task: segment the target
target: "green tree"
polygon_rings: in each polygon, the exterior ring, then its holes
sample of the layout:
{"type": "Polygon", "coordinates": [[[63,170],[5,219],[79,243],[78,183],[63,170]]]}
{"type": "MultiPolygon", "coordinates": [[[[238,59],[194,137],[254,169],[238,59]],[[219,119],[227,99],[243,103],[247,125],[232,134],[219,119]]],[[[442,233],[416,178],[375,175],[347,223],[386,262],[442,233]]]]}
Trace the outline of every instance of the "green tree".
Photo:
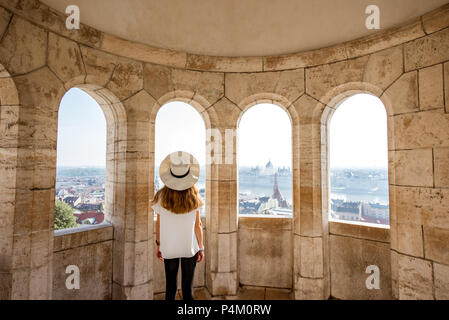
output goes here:
{"type": "Polygon", "coordinates": [[[78,226],[76,222],[76,218],[73,214],[74,210],[69,205],[62,201],[55,201],[55,230],[59,230],[63,229],[74,228],[78,226]]]}
{"type": "Polygon", "coordinates": [[[104,208],[103,203],[100,203],[98,209],[99,212],[104,212],[104,208]]]}

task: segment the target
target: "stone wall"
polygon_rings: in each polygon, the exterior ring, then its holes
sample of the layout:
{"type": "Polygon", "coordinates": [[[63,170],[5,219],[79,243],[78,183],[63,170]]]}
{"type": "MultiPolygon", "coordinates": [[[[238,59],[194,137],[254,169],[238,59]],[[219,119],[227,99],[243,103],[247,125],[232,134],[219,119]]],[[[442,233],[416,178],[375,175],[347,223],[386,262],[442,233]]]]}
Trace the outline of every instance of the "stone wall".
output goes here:
{"type": "Polygon", "coordinates": [[[331,296],[334,298],[346,300],[351,299],[379,299],[381,300],[392,299],[391,280],[390,246],[389,229],[376,227],[377,226],[369,227],[360,225],[335,222],[330,222],[330,262],[331,296]],[[366,280],[373,272],[366,273],[368,266],[375,266],[379,268],[379,285],[380,289],[368,289],[366,285],[366,280]]]}
{"type": "Polygon", "coordinates": [[[102,300],[111,299],[112,295],[112,260],[113,228],[111,225],[106,224],[96,227],[82,227],[79,229],[72,229],[55,231],[53,261],[53,299],[60,300],[102,300]],[[73,266],[79,267],[80,281],[80,289],[68,290],[66,286],[66,280],[73,272],[66,273],[67,266],[73,266]]]}
{"type": "MultiPolygon", "coordinates": [[[[53,224],[56,166],[57,116],[61,97],[72,87],[81,88],[95,98],[105,113],[108,133],[107,137],[106,218],[114,227],[112,294],[113,299],[152,299],[155,289],[153,217],[148,201],[153,193],[154,157],[154,123],[158,109],[170,100],[190,103],[202,116],[208,129],[217,129],[224,137],[226,130],[235,130],[243,113],[253,105],[265,102],[276,104],[288,112],[292,122],[293,170],[293,218],[291,222],[292,250],[291,263],[293,292],[296,299],[327,299],[331,293],[331,274],[332,250],[343,244],[339,236],[329,235],[328,214],[328,123],[334,110],[345,97],[361,92],[375,95],[382,100],[388,113],[391,226],[390,239],[392,296],[401,299],[443,299],[449,297],[449,180],[448,176],[449,124],[449,5],[402,25],[364,38],[314,51],[273,57],[210,57],[159,49],[117,38],[86,26],[70,31],[65,28],[65,16],[34,0],[0,0],[0,133],[0,188],[1,192],[0,231],[0,298],[49,299],[53,293],[54,236],[53,224]]],[[[207,252],[205,267],[205,284],[212,295],[235,295],[240,279],[248,279],[240,260],[246,260],[237,251],[250,252],[254,249],[236,241],[256,231],[239,230],[237,196],[237,137],[233,136],[231,162],[225,162],[226,153],[215,150],[222,161],[207,166],[206,191],[208,201],[206,206],[207,252]]]]}
{"type": "Polygon", "coordinates": [[[239,284],[243,286],[252,286],[276,288],[292,289],[293,271],[293,266],[292,262],[293,256],[292,225],[292,219],[287,218],[267,217],[250,217],[240,216],[239,221],[238,248],[239,284]]]}

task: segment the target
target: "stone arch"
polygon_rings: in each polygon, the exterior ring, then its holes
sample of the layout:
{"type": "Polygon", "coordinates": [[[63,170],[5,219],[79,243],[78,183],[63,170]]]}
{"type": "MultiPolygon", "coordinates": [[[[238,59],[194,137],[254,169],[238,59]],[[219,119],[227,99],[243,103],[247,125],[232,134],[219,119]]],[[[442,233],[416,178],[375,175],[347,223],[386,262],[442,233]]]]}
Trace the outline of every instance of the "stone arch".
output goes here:
{"type": "Polygon", "coordinates": [[[157,101],[155,101],[151,109],[150,120],[151,124],[154,124],[158,112],[164,105],[168,103],[177,101],[186,103],[192,106],[202,117],[206,127],[206,130],[211,128],[211,122],[209,114],[205,111],[211,106],[204,104],[204,101],[208,101],[206,99],[197,93],[183,90],[184,91],[178,91],[169,92],[160,97],[157,101]]]}
{"type": "Polygon", "coordinates": [[[0,65],[0,173],[0,205],[1,207],[0,218],[3,222],[0,225],[0,250],[1,254],[0,261],[0,282],[2,282],[2,290],[0,290],[0,300],[15,298],[17,294],[13,287],[13,277],[16,272],[12,263],[16,250],[15,248],[14,237],[18,229],[16,217],[16,195],[19,191],[17,188],[17,179],[20,179],[20,173],[18,176],[18,155],[21,151],[20,142],[20,133],[22,125],[20,121],[20,103],[18,91],[14,80],[6,68],[0,65]]]}
{"type": "MultiPolygon", "coordinates": [[[[329,124],[333,115],[340,105],[347,99],[357,94],[369,94],[379,99],[385,108],[387,115],[388,145],[388,155],[389,161],[388,168],[389,186],[394,180],[394,163],[393,154],[389,151],[394,150],[394,123],[392,117],[394,115],[393,106],[387,93],[383,90],[373,84],[361,82],[353,82],[340,85],[332,90],[325,96],[324,101],[328,102],[324,105],[318,102],[314,112],[314,118],[320,121],[321,125],[321,184],[322,217],[324,233],[329,233],[328,226],[329,208],[328,210],[330,184],[329,169],[329,124]]],[[[329,266],[330,252],[328,240],[324,241],[322,250],[323,254],[325,279],[330,282],[330,268],[329,266]]],[[[396,233],[396,227],[394,224],[395,219],[394,194],[390,189],[389,193],[390,203],[390,233],[396,233]]],[[[330,283],[328,283],[328,289],[330,294],[330,283]]]]}
{"type": "MultiPolygon", "coordinates": [[[[239,110],[240,112],[236,124],[238,130],[241,124],[241,120],[248,110],[260,104],[266,104],[273,105],[283,111],[288,118],[291,128],[291,141],[290,146],[291,150],[292,188],[292,203],[293,207],[291,217],[286,217],[278,218],[276,222],[249,217],[238,217],[239,222],[243,226],[239,228],[239,233],[242,240],[239,239],[238,248],[238,272],[239,282],[242,286],[248,283],[257,283],[257,285],[272,287],[280,286],[286,288],[293,289],[294,285],[293,278],[293,260],[294,252],[293,235],[295,223],[299,223],[299,198],[295,195],[300,193],[298,188],[299,184],[299,119],[298,114],[291,101],[280,94],[266,92],[254,94],[243,99],[239,104],[239,110]],[[241,242],[247,240],[246,232],[251,239],[250,233],[244,228],[253,228],[252,224],[256,222],[257,228],[263,228],[267,233],[275,232],[275,236],[272,240],[272,246],[282,241],[284,245],[283,249],[279,249],[285,259],[281,267],[274,262],[267,262],[260,266],[259,272],[266,276],[259,280],[253,279],[246,269],[242,268],[242,263],[247,264],[249,258],[240,254],[241,250],[254,250],[251,245],[246,245],[241,242]],[[244,262],[240,262],[243,258],[244,262]]],[[[236,189],[237,206],[239,195],[236,189]]],[[[239,149],[238,145],[236,146],[237,158],[239,149]]],[[[235,171],[238,173],[239,169],[237,166],[235,171]]],[[[237,174],[237,186],[239,175],[237,174]]],[[[238,209],[236,215],[239,216],[238,209]]],[[[237,143],[239,139],[237,135],[237,143]]]]}
{"type": "MultiPolygon", "coordinates": [[[[134,288],[150,287],[152,274],[148,261],[137,258],[134,254],[138,249],[141,256],[150,256],[150,252],[145,244],[146,240],[151,243],[152,235],[149,231],[152,225],[148,219],[147,198],[143,193],[136,197],[137,192],[145,192],[146,175],[141,173],[141,180],[138,181],[136,169],[141,169],[147,162],[145,152],[137,148],[134,130],[135,126],[131,108],[135,107],[132,101],[130,109],[110,90],[100,85],[93,83],[76,83],[76,78],[67,91],[73,88],[81,89],[96,101],[104,113],[107,127],[106,148],[106,179],[105,202],[105,220],[114,227],[113,261],[114,265],[112,277],[112,299],[132,299],[136,294],[140,297],[151,298],[151,289],[145,290],[147,294],[143,295],[134,288]],[[132,234],[127,230],[133,230],[132,234]]],[[[59,96],[59,102],[62,98],[65,92],[59,96]]],[[[138,105],[142,101],[136,101],[138,105]]]]}
{"type": "Polygon", "coordinates": [[[238,127],[243,116],[245,112],[255,105],[264,104],[271,104],[275,105],[279,107],[284,111],[285,111],[289,118],[292,126],[296,124],[297,118],[297,111],[291,108],[292,104],[287,98],[275,93],[259,93],[250,96],[241,101],[238,106],[241,111],[240,115],[239,115],[237,123],[237,127],[238,127]]]}
{"type": "MultiPolygon", "coordinates": [[[[204,123],[206,131],[211,129],[211,124],[210,117],[207,111],[207,107],[205,107],[202,103],[204,100],[199,95],[192,92],[184,91],[172,91],[162,96],[159,100],[154,102],[153,106],[151,108],[151,112],[149,117],[150,123],[150,152],[152,160],[150,166],[150,185],[153,186],[151,193],[152,195],[154,192],[154,188],[153,184],[154,180],[155,156],[155,124],[157,115],[160,109],[165,105],[171,102],[182,102],[187,104],[195,109],[201,117],[204,123]]],[[[208,174],[209,168],[206,164],[206,177],[208,174]]],[[[208,194],[207,185],[206,187],[206,195],[208,194]]],[[[208,205],[206,202],[206,211],[208,205]]],[[[208,141],[204,141],[205,145],[208,141]]]]}
{"type": "MultiPolygon", "coordinates": [[[[110,90],[95,84],[87,84],[83,83],[75,84],[76,78],[75,81],[70,81],[73,85],[68,87],[67,91],[64,94],[74,88],[80,89],[86,93],[96,101],[103,112],[105,116],[107,129],[106,144],[106,182],[105,205],[106,221],[111,222],[114,226],[112,215],[119,216],[125,214],[120,210],[124,205],[117,202],[120,198],[118,184],[126,184],[126,168],[120,164],[125,158],[125,154],[127,146],[127,117],[125,108],[121,102],[110,90]]],[[[58,99],[60,105],[63,95],[58,99]]]]}

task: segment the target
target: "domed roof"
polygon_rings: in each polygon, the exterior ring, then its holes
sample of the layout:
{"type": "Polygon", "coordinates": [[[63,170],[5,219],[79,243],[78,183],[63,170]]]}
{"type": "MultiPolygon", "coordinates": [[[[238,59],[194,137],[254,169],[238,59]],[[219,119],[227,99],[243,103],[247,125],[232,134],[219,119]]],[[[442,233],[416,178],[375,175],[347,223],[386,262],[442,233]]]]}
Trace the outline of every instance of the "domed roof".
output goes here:
{"type": "MultiPolygon", "coordinates": [[[[46,4],[64,13],[68,5],[78,5],[81,11],[81,22],[105,32],[126,39],[157,47],[192,53],[216,56],[264,56],[291,53],[321,48],[351,40],[371,34],[377,30],[368,30],[364,25],[368,16],[365,12],[368,2],[357,0],[336,1],[332,0],[284,0],[280,1],[266,0],[198,0],[194,1],[174,0],[134,0],[130,1],[116,0],[41,0],[46,4]]],[[[386,29],[428,12],[448,2],[447,0],[379,0],[375,2],[380,7],[381,28],[386,29]]]]}

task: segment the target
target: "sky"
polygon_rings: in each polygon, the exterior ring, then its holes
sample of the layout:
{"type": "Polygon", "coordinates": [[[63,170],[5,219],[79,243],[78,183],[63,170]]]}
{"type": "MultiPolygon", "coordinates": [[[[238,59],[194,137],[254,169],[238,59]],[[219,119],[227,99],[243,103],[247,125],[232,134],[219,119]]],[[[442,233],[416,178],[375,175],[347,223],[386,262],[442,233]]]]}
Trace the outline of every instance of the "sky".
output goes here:
{"type": "MultiPolygon", "coordinates": [[[[351,96],[341,104],[332,117],[330,124],[330,157],[331,167],[373,167],[386,168],[388,164],[387,145],[387,128],[386,113],[382,102],[376,97],[364,94],[351,96]]],[[[106,144],[106,121],[102,111],[94,99],[80,89],[71,89],[62,100],[59,112],[57,166],[105,166],[106,144]]],[[[291,122],[287,113],[277,105],[261,104],[251,108],[244,113],[239,123],[238,160],[239,166],[264,166],[269,160],[276,166],[291,166],[291,122]]],[[[157,114],[156,123],[155,155],[156,167],[169,153],[180,150],[190,152],[195,156],[201,165],[205,165],[205,144],[206,134],[204,121],[199,113],[191,106],[182,102],[172,102],[163,106],[157,114]]]]}
{"type": "Polygon", "coordinates": [[[365,94],[359,94],[351,97],[344,101],[337,109],[331,119],[330,124],[330,164],[331,168],[388,168],[387,114],[384,106],[380,99],[371,95],[365,94]]]}
{"type": "Polygon", "coordinates": [[[206,158],[205,154],[206,146],[206,130],[204,121],[201,115],[191,106],[183,102],[170,102],[161,107],[156,117],[155,128],[155,168],[159,165],[166,156],[175,151],[183,151],[191,153],[198,161],[200,165],[204,165],[206,158]]]}
{"type": "Polygon", "coordinates": [[[70,166],[99,166],[104,167],[106,162],[106,121],[103,112],[95,100],[82,90],[74,88],[68,91],[63,98],[61,102],[58,117],[58,134],[57,157],[57,167],[70,166]]]}
{"type": "Polygon", "coordinates": [[[271,104],[259,104],[248,109],[243,115],[240,121],[239,127],[238,156],[239,154],[238,162],[240,166],[265,166],[270,160],[275,167],[284,166],[291,167],[292,154],[291,147],[292,142],[291,133],[292,130],[290,117],[281,107],[271,104]]]}

